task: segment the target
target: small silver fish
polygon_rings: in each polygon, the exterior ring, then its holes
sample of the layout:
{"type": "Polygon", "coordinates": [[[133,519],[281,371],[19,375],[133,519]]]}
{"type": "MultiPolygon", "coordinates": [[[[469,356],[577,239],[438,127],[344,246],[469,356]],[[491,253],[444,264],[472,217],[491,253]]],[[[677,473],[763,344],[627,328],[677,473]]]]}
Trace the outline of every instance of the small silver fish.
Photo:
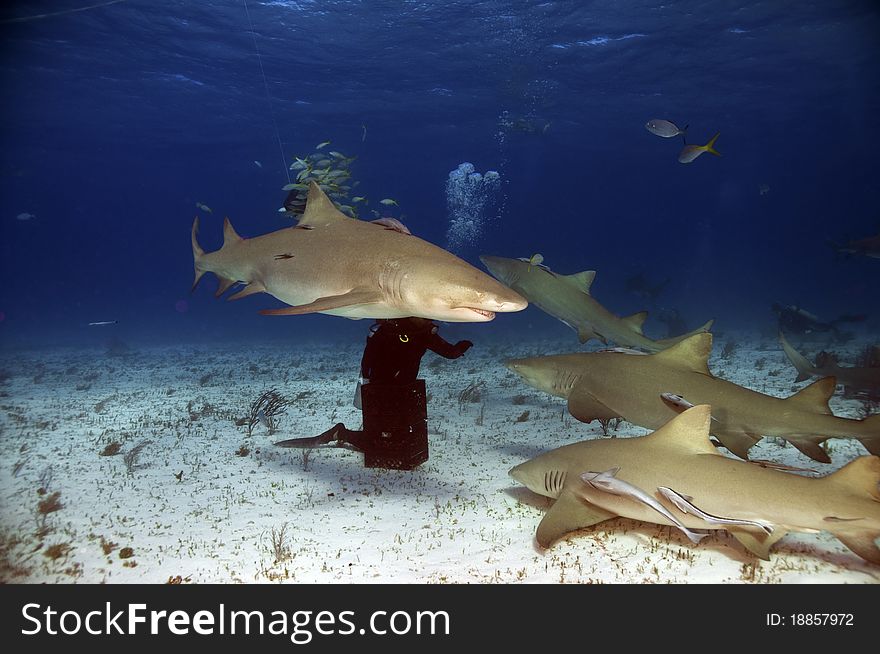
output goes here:
{"type": "Polygon", "coordinates": [[[397,202],[393,199],[387,198],[380,200],[380,203],[387,206],[399,206],[397,202]]]}
{"type": "Polygon", "coordinates": [[[213,210],[205,204],[197,201],[196,206],[197,208],[208,213],[213,213],[213,210]]]}
{"type": "Polygon", "coordinates": [[[270,427],[268,418],[265,413],[264,410],[260,409],[257,414],[257,418],[260,423],[268,429],[270,427]]]}
{"type": "Polygon", "coordinates": [[[644,504],[662,515],[686,535],[692,542],[697,543],[709,534],[702,534],[692,531],[686,527],[667,509],[657,500],[639,488],[623,480],[615,477],[621,468],[616,467],[601,473],[591,472],[582,473],[580,477],[586,484],[600,491],[619,496],[629,498],[644,504]]]}
{"type": "Polygon", "coordinates": [[[254,160],[253,162],[257,167],[261,168],[263,167],[261,162],[257,160],[254,160]]]}
{"type": "Polygon", "coordinates": [[[682,129],[678,128],[673,122],[662,119],[653,119],[648,121],[645,126],[648,131],[658,136],[665,138],[672,138],[680,135],[684,137],[689,126],[687,125],[682,129]]]}
{"type": "Polygon", "coordinates": [[[117,324],[119,320],[113,320],[111,321],[102,321],[90,322],[89,321],[88,326],[104,326],[108,325],[117,324]]]}
{"type": "Polygon", "coordinates": [[[27,221],[37,217],[33,214],[25,212],[24,212],[17,215],[16,219],[20,221],[27,221]]]}
{"type": "Polygon", "coordinates": [[[328,145],[330,145],[331,141],[328,140],[320,143],[316,146],[316,150],[319,150],[328,145]]]}

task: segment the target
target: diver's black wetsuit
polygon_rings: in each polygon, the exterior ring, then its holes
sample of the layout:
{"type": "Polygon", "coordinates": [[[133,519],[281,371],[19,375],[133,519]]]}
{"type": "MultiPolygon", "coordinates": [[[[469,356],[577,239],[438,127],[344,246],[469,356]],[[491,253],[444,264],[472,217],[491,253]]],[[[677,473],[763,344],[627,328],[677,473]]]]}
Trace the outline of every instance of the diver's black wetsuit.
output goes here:
{"type": "Polygon", "coordinates": [[[456,359],[463,355],[473,344],[469,341],[460,341],[453,345],[439,336],[437,327],[431,320],[416,318],[380,320],[371,327],[361,364],[361,374],[364,380],[373,383],[405,385],[415,381],[418,375],[421,360],[426,351],[430,350],[448,359],[456,359]]]}
{"type": "MultiPolygon", "coordinates": [[[[405,390],[416,382],[422,358],[426,351],[430,350],[448,359],[460,358],[474,344],[466,339],[452,345],[437,334],[438,326],[429,320],[420,318],[401,318],[397,319],[381,319],[371,326],[361,363],[362,383],[401,388],[401,393],[382,393],[381,397],[389,398],[390,406],[370,406],[371,416],[390,411],[400,415],[407,415],[412,408],[407,403],[421,401],[423,412],[425,400],[405,390]]],[[[317,437],[293,439],[276,443],[280,447],[316,447],[338,441],[337,445],[343,445],[362,451],[376,437],[372,432],[349,430],[341,422],[317,437]]]]}

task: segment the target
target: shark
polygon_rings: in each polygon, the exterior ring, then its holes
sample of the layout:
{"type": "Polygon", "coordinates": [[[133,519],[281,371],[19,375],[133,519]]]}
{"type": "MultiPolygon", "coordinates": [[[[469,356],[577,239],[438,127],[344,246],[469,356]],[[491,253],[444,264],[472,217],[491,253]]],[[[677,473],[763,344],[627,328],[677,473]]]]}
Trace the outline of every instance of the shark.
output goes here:
{"type": "Polygon", "coordinates": [[[648,429],[658,429],[685,406],[707,404],[712,406],[711,434],[736,456],[747,460],[749,449],[763,436],[781,437],[812,459],[825,463],[832,462],[821,445],[828,438],[857,438],[871,454],[880,454],[880,414],[857,420],[834,416],[827,402],[835,390],[836,382],[831,376],[821,379],[787,398],[776,398],[713,376],[707,365],[712,346],[712,334],[703,333],[692,336],[665,350],[641,356],[614,351],[586,352],[507,360],[507,367],[521,376],[529,385],[567,400],[568,409],[572,416],[583,422],[620,418],[648,429]],[[674,395],[678,402],[667,400],[674,395]]]}
{"type": "Polygon", "coordinates": [[[818,358],[815,366],[809,360],[797,351],[780,330],[779,337],[785,354],[799,373],[794,381],[799,382],[815,377],[834,377],[837,383],[842,384],[849,390],[859,392],[865,392],[869,397],[880,396],[880,367],[843,367],[838,365],[833,357],[826,356],[818,358]]]}
{"type": "Polygon", "coordinates": [[[653,340],[644,335],[642,328],[648,314],[644,311],[625,317],[618,317],[603,306],[589,293],[596,274],[590,270],[568,275],[557,274],[545,266],[532,264],[528,261],[487,255],[479,257],[493,275],[544,311],[575,330],[581,343],[596,339],[607,344],[610,340],[620,346],[638,348],[651,352],[659,351],[669,347],[695,333],[707,332],[714,323],[712,319],[693,332],[672,338],[653,340]]]}
{"type": "Polygon", "coordinates": [[[453,322],[485,322],[494,319],[496,313],[520,311],[528,306],[526,299],[480,270],[449,252],[387,223],[372,223],[348,217],[340,212],[316,183],[311,182],[304,212],[297,225],[252,238],[243,238],[237,234],[228,218],[224,221],[224,244],[218,251],[204,252],[197,240],[199,222],[197,216],[192,227],[192,245],[195,273],[194,289],[205,272],[213,272],[219,278],[218,297],[235,284],[245,285],[228,299],[235,300],[257,293],[266,293],[291,306],[260,311],[265,315],[294,315],[321,313],[354,319],[416,317],[453,322]]]}
{"type": "Polygon", "coordinates": [[[857,240],[852,240],[843,245],[833,244],[832,245],[838,252],[846,254],[857,255],[880,259],[880,234],[857,240]]]}
{"type": "Polygon", "coordinates": [[[696,543],[700,538],[696,530],[726,530],[754,555],[768,560],[771,547],[789,532],[817,533],[826,530],[866,561],[880,565],[880,549],[875,542],[880,535],[880,456],[861,456],[825,477],[809,477],[761,467],[720,454],[708,439],[714,407],[699,404],[678,415],[646,437],[582,441],[551,450],[512,468],[508,475],[535,493],[556,500],[541,520],[536,533],[537,543],[544,549],[572,532],[618,517],[679,527],[696,543]],[[595,484],[595,479],[617,480],[614,485],[595,484]]]}

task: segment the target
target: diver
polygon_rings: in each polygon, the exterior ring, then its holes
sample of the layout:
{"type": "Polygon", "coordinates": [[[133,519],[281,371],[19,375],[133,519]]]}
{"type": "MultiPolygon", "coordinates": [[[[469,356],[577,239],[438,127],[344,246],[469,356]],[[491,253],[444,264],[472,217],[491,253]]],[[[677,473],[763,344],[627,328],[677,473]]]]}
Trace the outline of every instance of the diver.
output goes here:
{"type": "Polygon", "coordinates": [[[411,469],[427,460],[427,402],[424,380],[417,379],[421,360],[427,349],[447,359],[459,359],[474,343],[464,340],[451,344],[438,335],[438,326],[429,319],[410,317],[394,319],[378,319],[370,328],[361,362],[361,378],[355,403],[363,411],[363,430],[350,430],[340,422],[318,436],[285,440],[274,444],[280,447],[298,448],[343,447],[365,453],[365,466],[399,469],[411,469]]]}
{"type": "Polygon", "coordinates": [[[795,305],[783,306],[775,302],[771,307],[778,318],[778,327],[782,332],[806,335],[816,332],[831,333],[834,339],[840,342],[844,342],[850,339],[837,328],[837,323],[848,323],[861,322],[867,319],[867,315],[843,315],[836,319],[829,322],[823,322],[815,315],[795,305]]]}

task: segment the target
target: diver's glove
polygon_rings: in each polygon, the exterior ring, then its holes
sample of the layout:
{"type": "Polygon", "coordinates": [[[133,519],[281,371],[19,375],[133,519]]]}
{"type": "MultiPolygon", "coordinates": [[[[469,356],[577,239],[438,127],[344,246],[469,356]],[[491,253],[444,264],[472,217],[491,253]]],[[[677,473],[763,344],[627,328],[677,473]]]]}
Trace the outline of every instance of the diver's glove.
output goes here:
{"type": "Polygon", "coordinates": [[[463,340],[456,343],[455,347],[457,351],[457,355],[460,357],[469,349],[473,346],[472,342],[468,340],[463,340]]]}

